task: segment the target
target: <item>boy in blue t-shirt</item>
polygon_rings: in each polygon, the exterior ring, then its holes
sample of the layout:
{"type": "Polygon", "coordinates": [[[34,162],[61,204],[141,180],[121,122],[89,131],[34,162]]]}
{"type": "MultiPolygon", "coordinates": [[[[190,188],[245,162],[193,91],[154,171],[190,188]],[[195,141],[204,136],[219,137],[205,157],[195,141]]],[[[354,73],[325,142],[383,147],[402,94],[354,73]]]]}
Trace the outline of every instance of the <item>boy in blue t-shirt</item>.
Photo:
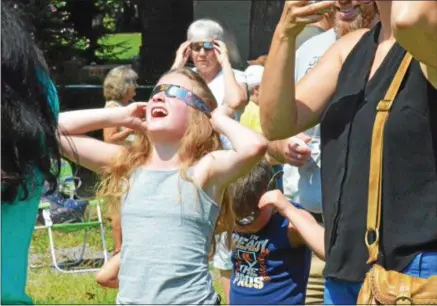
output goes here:
{"type": "MultiPolygon", "coordinates": [[[[237,181],[234,185],[234,207],[237,223],[232,236],[233,242],[233,252],[232,257],[233,267],[230,292],[230,304],[304,304],[306,288],[308,280],[311,260],[311,251],[305,244],[301,236],[290,222],[276,211],[276,203],[269,203],[259,208],[260,200],[270,193],[275,193],[275,199],[279,198],[279,202],[288,201],[276,187],[275,178],[283,173],[282,171],[274,173],[271,167],[267,162],[263,161],[246,176],[237,181]]],[[[310,214],[301,209],[296,209],[296,213],[302,214],[307,218],[313,218],[310,214]]]]}

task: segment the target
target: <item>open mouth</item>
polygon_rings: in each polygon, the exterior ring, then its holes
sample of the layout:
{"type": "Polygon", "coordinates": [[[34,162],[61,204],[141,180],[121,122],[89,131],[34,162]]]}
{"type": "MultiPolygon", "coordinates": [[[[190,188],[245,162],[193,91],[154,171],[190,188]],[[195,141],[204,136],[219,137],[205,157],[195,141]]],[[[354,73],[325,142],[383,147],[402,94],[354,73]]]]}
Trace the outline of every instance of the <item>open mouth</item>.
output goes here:
{"type": "Polygon", "coordinates": [[[353,21],[360,13],[360,6],[355,6],[357,7],[341,8],[336,7],[335,9],[339,14],[339,18],[343,21],[353,21]]]}
{"type": "Polygon", "coordinates": [[[167,116],[168,114],[167,110],[165,108],[161,107],[153,107],[151,111],[151,116],[154,118],[162,118],[167,116]]]}

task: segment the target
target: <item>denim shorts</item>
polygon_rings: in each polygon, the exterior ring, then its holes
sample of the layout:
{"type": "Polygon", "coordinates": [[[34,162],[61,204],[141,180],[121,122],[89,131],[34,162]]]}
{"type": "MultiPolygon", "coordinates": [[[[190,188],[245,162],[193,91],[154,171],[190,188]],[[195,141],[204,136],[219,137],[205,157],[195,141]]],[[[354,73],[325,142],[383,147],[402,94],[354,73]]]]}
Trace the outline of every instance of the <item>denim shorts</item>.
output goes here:
{"type": "MultiPolygon", "coordinates": [[[[348,305],[356,304],[357,298],[363,282],[353,282],[331,279],[325,279],[324,304],[327,305],[335,305],[350,304],[348,305]]],[[[422,253],[417,255],[402,272],[408,275],[426,279],[432,276],[437,276],[437,252],[431,252],[429,253],[422,253]]]]}

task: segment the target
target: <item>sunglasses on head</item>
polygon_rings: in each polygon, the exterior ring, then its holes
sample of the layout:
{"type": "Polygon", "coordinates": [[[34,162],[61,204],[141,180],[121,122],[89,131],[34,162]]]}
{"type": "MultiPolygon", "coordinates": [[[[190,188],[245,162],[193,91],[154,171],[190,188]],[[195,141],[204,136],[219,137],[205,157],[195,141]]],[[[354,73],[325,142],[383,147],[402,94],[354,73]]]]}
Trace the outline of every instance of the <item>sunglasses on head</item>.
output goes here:
{"type": "MultiPolygon", "coordinates": [[[[249,215],[241,219],[237,220],[237,224],[241,225],[242,226],[246,226],[252,224],[259,216],[261,211],[258,208],[256,211],[252,211],[249,215]]],[[[273,175],[268,184],[266,188],[266,192],[272,190],[272,186],[273,182],[275,182],[276,179],[284,174],[284,170],[280,170],[273,175]]]]}
{"type": "Polygon", "coordinates": [[[210,50],[214,49],[214,43],[212,42],[193,42],[195,43],[191,43],[191,49],[197,52],[201,50],[202,48],[206,51],[210,51],[210,50]]]}
{"type": "Polygon", "coordinates": [[[187,105],[192,107],[204,113],[210,118],[211,110],[207,104],[200,98],[192,92],[187,89],[181,87],[177,85],[166,84],[162,84],[157,86],[153,89],[151,94],[150,99],[151,100],[153,96],[160,92],[164,91],[165,95],[168,97],[175,98],[182,101],[187,105]]]}

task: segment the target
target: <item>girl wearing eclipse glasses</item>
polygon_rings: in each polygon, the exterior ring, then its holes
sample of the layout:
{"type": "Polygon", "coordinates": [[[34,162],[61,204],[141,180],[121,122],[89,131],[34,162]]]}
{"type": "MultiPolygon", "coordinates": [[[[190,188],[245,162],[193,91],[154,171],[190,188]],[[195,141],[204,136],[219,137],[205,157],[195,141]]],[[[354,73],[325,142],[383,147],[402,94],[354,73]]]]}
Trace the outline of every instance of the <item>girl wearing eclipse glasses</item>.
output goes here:
{"type": "Polygon", "coordinates": [[[219,298],[214,289],[208,263],[214,233],[232,230],[233,220],[227,189],[231,183],[247,173],[265,154],[267,143],[264,138],[223,114],[209,88],[200,76],[191,70],[182,68],[170,71],[161,78],[147,103],[134,103],[125,107],[74,111],[62,113],[59,120],[63,135],[61,140],[64,154],[72,159],[77,155],[80,164],[104,175],[98,194],[109,199],[108,203],[121,203],[121,216],[123,243],[120,257],[115,257],[115,267],[120,263],[118,278],[114,285],[120,287],[116,303],[125,304],[219,304],[219,298]],[[83,135],[87,132],[113,126],[122,126],[137,130],[136,140],[132,145],[122,146],[103,142],[83,135]],[[222,150],[218,134],[224,134],[232,142],[233,150],[222,150]]]}

